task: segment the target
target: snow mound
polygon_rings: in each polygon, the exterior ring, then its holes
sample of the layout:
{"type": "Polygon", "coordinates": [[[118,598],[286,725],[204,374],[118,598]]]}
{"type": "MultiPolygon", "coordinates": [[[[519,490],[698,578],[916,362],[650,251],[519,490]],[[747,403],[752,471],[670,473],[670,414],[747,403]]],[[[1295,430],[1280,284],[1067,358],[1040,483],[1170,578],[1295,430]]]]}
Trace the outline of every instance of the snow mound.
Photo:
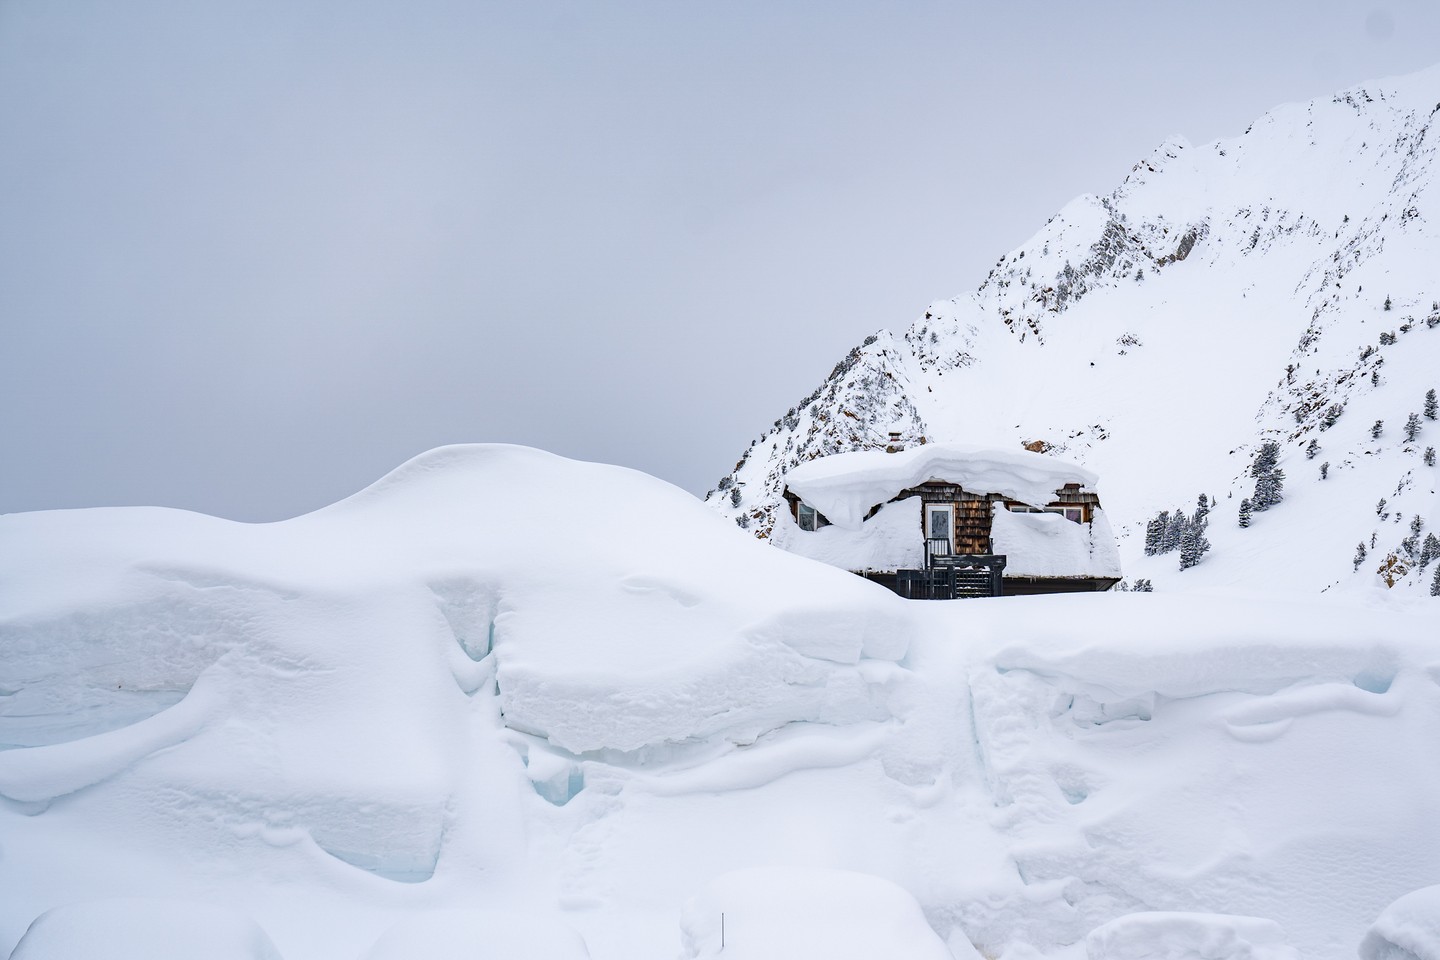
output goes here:
{"type": "Polygon", "coordinates": [[[1098,475],[1078,466],[1055,458],[1028,452],[1003,451],[950,443],[936,443],[917,446],[900,452],[860,451],[822,457],[796,466],[785,475],[785,485],[834,524],[851,530],[858,529],[870,509],[891,499],[901,491],[932,479],[955,483],[974,492],[994,492],[1027,504],[1043,505],[1053,501],[1057,490],[1070,482],[1094,489],[1098,475]]]}
{"type": "Polygon", "coordinates": [[[884,505],[857,530],[832,524],[813,531],[802,530],[794,523],[777,523],[769,542],[788,552],[850,571],[886,571],[924,567],[924,548],[921,536],[920,498],[913,497],[884,505]]]}
{"type": "Polygon", "coordinates": [[[280,960],[280,955],[266,934],[252,919],[229,909],[206,904],[171,900],[119,898],[59,906],[36,918],[11,954],[11,960],[228,960],[280,960]]]}
{"type": "Polygon", "coordinates": [[[1385,909],[1366,933],[1359,947],[1360,960],[1440,960],[1440,886],[1430,886],[1412,892],[1401,897],[1385,909]]]}
{"type": "Polygon", "coordinates": [[[707,960],[724,956],[725,960],[791,960],[814,957],[829,960],[888,960],[899,956],[911,960],[951,960],[950,952],[928,924],[916,900],[902,888],[882,878],[843,870],[768,867],[735,871],[717,878],[700,894],[686,904],[682,918],[682,960],[707,960]]]}
{"type": "Polygon", "coordinates": [[[1299,954],[1286,943],[1283,931],[1274,921],[1259,918],[1228,915],[1173,912],[1146,912],[1122,916],[1092,931],[1085,941],[1088,960],[1299,960],[1299,954]]]}
{"type": "Polygon", "coordinates": [[[1121,573],[1115,539],[1102,511],[1097,509],[1090,524],[1076,523],[1054,513],[1017,513],[1007,510],[1004,504],[996,504],[991,532],[994,553],[1008,556],[1005,574],[1013,576],[1058,577],[1120,577],[1121,573]]]}

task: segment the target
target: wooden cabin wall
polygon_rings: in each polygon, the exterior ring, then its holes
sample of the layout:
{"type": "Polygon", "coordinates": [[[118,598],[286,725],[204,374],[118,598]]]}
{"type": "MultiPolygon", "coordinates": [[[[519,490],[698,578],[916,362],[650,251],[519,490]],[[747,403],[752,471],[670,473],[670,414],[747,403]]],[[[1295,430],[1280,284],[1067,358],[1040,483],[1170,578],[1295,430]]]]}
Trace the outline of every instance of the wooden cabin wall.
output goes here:
{"type": "MultiPolygon", "coordinates": [[[[1012,505],[1025,505],[996,493],[981,494],[967,491],[958,485],[935,482],[929,482],[902,491],[894,500],[917,496],[924,502],[952,503],[956,505],[954,539],[956,552],[983,555],[990,553],[994,509],[997,502],[1008,508],[1012,505]]],[[[1093,518],[1094,509],[1100,505],[1096,494],[1082,489],[1080,485],[1071,483],[1056,491],[1056,498],[1048,503],[1032,506],[1080,506],[1082,510],[1082,522],[1089,523],[1093,518]]]]}

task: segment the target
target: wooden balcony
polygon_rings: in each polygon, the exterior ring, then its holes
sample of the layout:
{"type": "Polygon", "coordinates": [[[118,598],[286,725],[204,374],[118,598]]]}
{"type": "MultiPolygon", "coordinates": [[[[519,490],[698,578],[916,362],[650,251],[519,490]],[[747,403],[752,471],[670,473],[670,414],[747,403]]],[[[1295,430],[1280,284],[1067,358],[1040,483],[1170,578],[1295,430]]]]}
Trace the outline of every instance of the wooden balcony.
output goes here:
{"type": "Polygon", "coordinates": [[[893,588],[899,595],[911,599],[948,599],[1001,596],[1003,591],[1003,572],[1007,559],[1004,555],[959,554],[951,552],[949,540],[935,539],[926,541],[926,568],[922,570],[898,570],[893,588]]]}

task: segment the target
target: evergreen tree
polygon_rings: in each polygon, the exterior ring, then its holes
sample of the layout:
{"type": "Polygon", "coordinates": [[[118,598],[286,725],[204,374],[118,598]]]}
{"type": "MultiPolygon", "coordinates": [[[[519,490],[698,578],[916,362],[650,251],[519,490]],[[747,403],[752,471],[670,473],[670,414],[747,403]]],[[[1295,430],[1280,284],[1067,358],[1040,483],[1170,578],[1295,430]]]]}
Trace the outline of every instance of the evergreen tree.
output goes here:
{"type": "Polygon", "coordinates": [[[1137,578],[1133,590],[1136,592],[1153,592],[1153,585],[1151,580],[1147,578],[1137,578]]]}
{"type": "Polygon", "coordinates": [[[1263,443],[1257,453],[1251,468],[1252,476],[1257,477],[1274,470],[1278,462],[1280,447],[1279,443],[1275,441],[1268,441],[1263,443]]]}
{"type": "Polygon", "coordinates": [[[1320,446],[1317,439],[1312,438],[1305,449],[1305,454],[1308,459],[1313,459],[1320,451],[1320,446]]]}
{"type": "Polygon", "coordinates": [[[1198,498],[1197,508],[1192,522],[1196,524],[1203,524],[1208,522],[1208,514],[1210,510],[1210,502],[1208,497],[1205,493],[1201,493],[1198,498]]]}
{"type": "Polygon", "coordinates": [[[1425,524],[1423,517],[1417,513],[1412,519],[1410,526],[1411,534],[1418,536],[1425,524]]]}
{"type": "Polygon", "coordinates": [[[1185,531],[1189,525],[1189,520],[1183,511],[1177,510],[1169,519],[1164,535],[1161,552],[1166,553],[1173,551],[1179,547],[1185,531]]]}
{"type": "Polygon", "coordinates": [[[1278,469],[1257,479],[1255,491],[1252,500],[1252,508],[1257,511],[1263,511],[1280,502],[1283,498],[1283,491],[1284,471],[1278,469]]]}
{"type": "Polygon", "coordinates": [[[1406,442],[1412,442],[1416,439],[1421,428],[1421,424],[1419,415],[1412,412],[1408,417],[1404,429],[1406,442]]]}
{"type": "Polygon", "coordinates": [[[1388,502],[1387,498],[1382,497],[1378,502],[1376,508],[1376,513],[1382,520],[1387,519],[1389,515],[1386,509],[1388,502]]]}
{"type": "Polygon", "coordinates": [[[1431,596],[1440,597],[1440,565],[1437,565],[1436,572],[1431,584],[1430,594],[1431,596]]]}
{"type": "Polygon", "coordinates": [[[1365,544],[1362,542],[1357,545],[1357,550],[1353,560],[1353,567],[1356,572],[1359,568],[1364,562],[1367,555],[1365,544]]]}
{"type": "Polygon", "coordinates": [[[1281,447],[1278,442],[1268,441],[1261,446],[1251,467],[1251,473],[1256,479],[1255,491],[1251,499],[1252,509],[1257,512],[1266,510],[1283,500],[1283,488],[1284,472],[1276,467],[1281,447]]]}
{"type": "Polygon", "coordinates": [[[1440,539],[1437,539],[1434,533],[1429,533],[1426,537],[1422,545],[1419,563],[1422,570],[1432,561],[1440,557],[1440,539]]]}
{"type": "Polygon", "coordinates": [[[1159,515],[1147,522],[1145,545],[1144,551],[1146,556],[1155,555],[1164,552],[1164,539],[1169,520],[1169,511],[1162,511],[1159,515]]]}
{"type": "Polygon", "coordinates": [[[1432,388],[1426,392],[1423,409],[1425,417],[1432,420],[1437,420],[1437,414],[1440,414],[1440,401],[1437,401],[1436,389],[1432,388]]]}
{"type": "Polygon", "coordinates": [[[1392,308],[1392,303],[1391,298],[1387,295],[1384,302],[1384,310],[1389,312],[1392,308]]]}
{"type": "Polygon", "coordinates": [[[1252,522],[1252,506],[1249,498],[1243,498],[1239,510],[1239,526],[1242,528],[1248,528],[1252,522]]]}
{"type": "Polygon", "coordinates": [[[1328,461],[1322,463],[1320,470],[1320,476],[1322,480],[1328,479],[1328,470],[1330,465],[1328,461]]]}
{"type": "Polygon", "coordinates": [[[1343,413],[1344,409],[1343,405],[1338,403],[1332,403],[1326,410],[1322,420],[1322,429],[1327,429],[1333,426],[1338,420],[1343,413]]]}
{"type": "Polygon", "coordinates": [[[1383,420],[1378,420],[1372,425],[1371,432],[1372,439],[1377,439],[1383,434],[1383,420]]]}
{"type": "Polygon", "coordinates": [[[1423,461],[1426,466],[1435,466],[1436,460],[1435,447],[1427,447],[1423,456],[1423,461]]]}
{"type": "Polygon", "coordinates": [[[1190,568],[1199,563],[1201,558],[1210,548],[1210,544],[1205,535],[1206,523],[1190,523],[1182,536],[1180,548],[1180,567],[1182,571],[1190,568]]]}

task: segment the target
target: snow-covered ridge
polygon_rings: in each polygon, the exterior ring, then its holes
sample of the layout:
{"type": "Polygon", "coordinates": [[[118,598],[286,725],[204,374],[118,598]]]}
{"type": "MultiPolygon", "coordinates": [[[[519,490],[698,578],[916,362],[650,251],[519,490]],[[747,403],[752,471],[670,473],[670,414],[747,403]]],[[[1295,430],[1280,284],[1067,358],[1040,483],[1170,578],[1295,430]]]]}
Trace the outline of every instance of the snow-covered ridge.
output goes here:
{"type": "Polygon", "coordinates": [[[1077,462],[1106,478],[1105,502],[1120,539],[1126,572],[1169,588],[1265,582],[1288,590],[1366,589],[1390,582],[1403,593],[1428,594],[1432,572],[1415,546],[1440,518],[1437,476],[1425,450],[1440,444],[1440,426],[1425,417],[1414,440],[1399,430],[1440,381],[1440,293],[1433,264],[1440,261],[1440,224],[1430,212],[1435,188],[1440,67],[1272,110],[1238,136],[1194,146],[1177,136],[1164,141],[1108,194],[1081,197],[1064,207],[1028,241],[1000,258],[976,291],[931,305],[902,333],[881,332],[855,349],[824,385],[764,433],[707,499],[716,509],[762,539],[771,535],[784,476],[805,461],[842,451],[882,449],[891,428],[918,439],[1020,450],[1022,443],[1077,462]],[[1214,500],[1208,557],[1184,574],[1140,551],[1145,520],[1162,510],[1192,509],[1200,492],[1214,500]],[[1267,439],[1281,441],[1287,501],[1243,532],[1236,525],[1239,503],[1253,492],[1248,462],[1267,439]],[[1368,559],[1355,568],[1356,542],[1364,544],[1368,559]],[[1418,541],[1409,540],[1415,519],[1423,525],[1418,541]]]}

